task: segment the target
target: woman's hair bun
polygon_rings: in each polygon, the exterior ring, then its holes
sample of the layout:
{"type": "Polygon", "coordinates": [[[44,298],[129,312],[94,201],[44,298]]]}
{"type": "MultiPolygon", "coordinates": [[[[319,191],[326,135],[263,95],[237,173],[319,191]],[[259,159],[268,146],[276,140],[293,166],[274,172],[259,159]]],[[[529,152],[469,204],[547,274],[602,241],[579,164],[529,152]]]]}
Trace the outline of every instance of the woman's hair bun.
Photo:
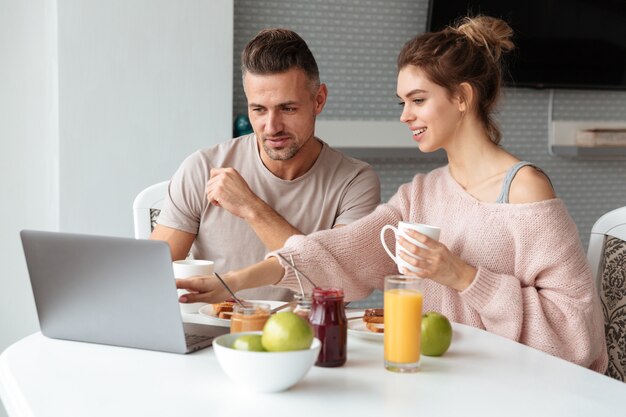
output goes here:
{"type": "Polygon", "coordinates": [[[512,40],[513,31],[507,23],[500,19],[479,15],[474,17],[465,17],[459,21],[453,29],[476,45],[486,48],[490,56],[497,62],[503,54],[514,49],[514,44],[512,40]]]}

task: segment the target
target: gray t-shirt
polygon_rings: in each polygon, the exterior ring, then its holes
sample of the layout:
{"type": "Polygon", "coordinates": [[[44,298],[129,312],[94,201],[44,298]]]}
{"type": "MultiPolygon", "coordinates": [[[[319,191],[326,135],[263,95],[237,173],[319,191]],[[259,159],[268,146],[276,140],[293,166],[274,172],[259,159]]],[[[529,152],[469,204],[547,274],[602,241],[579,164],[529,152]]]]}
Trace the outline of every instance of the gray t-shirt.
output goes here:
{"type": "MultiPolygon", "coordinates": [[[[370,213],[380,202],[380,182],[378,176],[368,164],[346,156],[324,143],[319,156],[310,170],[303,175],[291,181],[280,179],[270,172],[263,164],[259,154],[255,134],[250,134],[195,152],[184,161],[171,180],[165,202],[157,223],[165,226],[197,235],[191,250],[194,259],[207,259],[215,262],[215,272],[222,272],[245,267],[262,260],[267,252],[266,248],[246,221],[233,215],[226,210],[208,203],[205,191],[212,167],[231,167],[236,169],[247,182],[251,190],[291,224],[305,234],[331,228],[337,224],[348,224],[370,213]]],[[[284,289],[273,294],[256,291],[241,294],[249,299],[255,296],[264,299],[285,299],[284,289]]]]}

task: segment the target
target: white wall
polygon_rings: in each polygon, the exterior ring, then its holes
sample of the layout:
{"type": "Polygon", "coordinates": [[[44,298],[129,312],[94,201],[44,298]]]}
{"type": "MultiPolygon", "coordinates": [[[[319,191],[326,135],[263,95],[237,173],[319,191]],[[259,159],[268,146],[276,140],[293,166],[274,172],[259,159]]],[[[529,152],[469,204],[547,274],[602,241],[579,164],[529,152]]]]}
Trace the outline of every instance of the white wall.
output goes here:
{"type": "MultiPolygon", "coordinates": [[[[0,278],[0,351],[16,340],[39,329],[18,232],[24,228],[32,228],[53,230],[58,228],[58,138],[56,134],[55,47],[55,19],[54,2],[42,0],[23,1],[0,0],[0,223],[0,263],[2,267],[0,278]]],[[[0,405],[0,416],[5,414],[0,405]]]]}
{"type": "Polygon", "coordinates": [[[60,209],[60,230],[132,236],[132,217],[129,209],[136,194],[148,185],[169,178],[185,156],[197,149],[232,137],[233,0],[131,0],[64,0],[58,3],[59,17],[60,209]]]}
{"type": "Polygon", "coordinates": [[[186,155],[195,150],[230,138],[232,134],[233,0],[107,0],[27,0],[0,0],[0,265],[0,352],[19,339],[37,330],[38,324],[18,231],[25,228],[132,236],[132,201],[140,190],[153,183],[168,178],[186,155]]]}

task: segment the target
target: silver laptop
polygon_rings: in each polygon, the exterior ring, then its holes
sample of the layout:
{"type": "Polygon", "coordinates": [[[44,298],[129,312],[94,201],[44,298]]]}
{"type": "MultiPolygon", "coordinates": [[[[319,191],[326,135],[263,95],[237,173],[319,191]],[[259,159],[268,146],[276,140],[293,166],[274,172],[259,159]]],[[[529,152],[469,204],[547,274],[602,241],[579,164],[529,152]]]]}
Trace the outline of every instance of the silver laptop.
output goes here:
{"type": "Polygon", "coordinates": [[[189,323],[183,323],[177,297],[169,247],[166,242],[125,238],[24,230],[20,233],[42,333],[47,337],[61,339],[179,353],[187,353],[210,346],[214,337],[228,332],[229,328],[189,323]]]}

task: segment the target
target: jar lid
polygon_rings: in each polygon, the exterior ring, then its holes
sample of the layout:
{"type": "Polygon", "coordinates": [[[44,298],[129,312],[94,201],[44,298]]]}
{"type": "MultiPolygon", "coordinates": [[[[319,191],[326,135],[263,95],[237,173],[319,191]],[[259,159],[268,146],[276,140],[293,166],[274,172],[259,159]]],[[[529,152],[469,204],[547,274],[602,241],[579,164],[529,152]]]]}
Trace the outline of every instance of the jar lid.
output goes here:
{"type": "Polygon", "coordinates": [[[244,315],[246,316],[251,315],[256,315],[260,314],[265,315],[270,315],[270,305],[266,303],[245,301],[242,306],[238,304],[233,304],[233,314],[244,315]]]}
{"type": "Polygon", "coordinates": [[[344,293],[343,289],[336,287],[317,287],[313,289],[313,298],[344,298],[344,293]]]}
{"type": "Polygon", "coordinates": [[[311,301],[312,297],[312,294],[308,293],[303,294],[298,292],[299,293],[294,293],[293,298],[294,296],[294,300],[298,302],[303,301],[311,301]]]}

